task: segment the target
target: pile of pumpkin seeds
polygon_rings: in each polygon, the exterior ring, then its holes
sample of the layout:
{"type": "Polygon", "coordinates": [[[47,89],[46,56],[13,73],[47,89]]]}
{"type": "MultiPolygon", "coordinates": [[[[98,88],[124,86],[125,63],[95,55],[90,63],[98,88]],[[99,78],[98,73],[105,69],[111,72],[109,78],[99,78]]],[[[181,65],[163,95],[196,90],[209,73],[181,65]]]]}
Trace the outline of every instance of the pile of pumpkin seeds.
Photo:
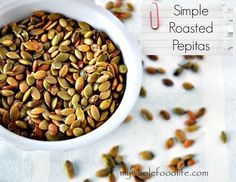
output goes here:
{"type": "Polygon", "coordinates": [[[117,0],[113,1],[108,1],[105,5],[105,9],[109,10],[112,14],[116,16],[119,20],[123,21],[128,19],[132,17],[132,12],[134,11],[134,7],[132,3],[128,2],[123,2],[123,0],[117,0]]]}
{"type": "Polygon", "coordinates": [[[120,51],[106,34],[95,29],[87,23],[74,20],[57,13],[49,13],[38,11],[31,16],[19,22],[13,22],[0,29],[0,124],[9,130],[17,134],[27,137],[40,140],[59,140],[77,137],[90,132],[100,126],[114,113],[122,98],[125,87],[127,68],[123,63],[122,56],[120,51]]]}

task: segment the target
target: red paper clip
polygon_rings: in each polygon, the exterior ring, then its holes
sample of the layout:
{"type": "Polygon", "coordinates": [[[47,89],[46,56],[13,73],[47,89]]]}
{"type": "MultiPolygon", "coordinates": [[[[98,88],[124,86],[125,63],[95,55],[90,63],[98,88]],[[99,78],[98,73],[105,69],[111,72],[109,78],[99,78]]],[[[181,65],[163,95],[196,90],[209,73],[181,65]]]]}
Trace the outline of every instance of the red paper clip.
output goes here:
{"type": "Polygon", "coordinates": [[[150,10],[150,25],[153,30],[157,30],[158,29],[160,25],[159,20],[159,10],[157,2],[152,2],[153,5],[155,5],[156,11],[156,26],[153,25],[153,21],[152,10],[150,10]]]}

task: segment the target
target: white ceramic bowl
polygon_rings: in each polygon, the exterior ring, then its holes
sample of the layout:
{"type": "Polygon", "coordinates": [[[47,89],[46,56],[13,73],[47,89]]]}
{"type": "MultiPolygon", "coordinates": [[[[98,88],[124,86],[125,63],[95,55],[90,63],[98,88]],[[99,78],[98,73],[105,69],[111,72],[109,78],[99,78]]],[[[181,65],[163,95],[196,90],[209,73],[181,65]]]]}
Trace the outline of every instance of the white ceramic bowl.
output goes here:
{"type": "Polygon", "coordinates": [[[51,12],[57,12],[77,20],[86,21],[96,28],[105,31],[121,50],[123,55],[124,61],[128,68],[127,81],[125,93],[120,105],[113,115],[102,126],[87,134],[80,137],[68,140],[50,142],[33,140],[15,134],[5,129],[4,127],[0,126],[0,138],[1,138],[21,148],[32,150],[63,150],[74,149],[98,139],[110,133],[118,127],[129,113],[137,100],[141,84],[142,77],[141,58],[138,44],[127,31],[124,25],[107,11],[102,8],[95,5],[93,1],[85,0],[17,0],[8,4],[0,9],[0,27],[1,27],[13,21],[18,21],[31,15],[32,12],[36,10],[41,10],[51,12]]]}

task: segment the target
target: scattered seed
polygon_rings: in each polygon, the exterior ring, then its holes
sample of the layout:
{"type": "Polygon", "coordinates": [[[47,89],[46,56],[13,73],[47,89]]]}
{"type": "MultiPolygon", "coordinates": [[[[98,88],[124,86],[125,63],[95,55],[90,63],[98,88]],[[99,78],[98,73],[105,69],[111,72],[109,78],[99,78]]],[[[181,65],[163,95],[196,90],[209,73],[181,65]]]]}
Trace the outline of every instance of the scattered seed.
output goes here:
{"type": "Polygon", "coordinates": [[[140,90],[139,96],[140,95],[142,97],[146,97],[147,93],[145,88],[144,87],[143,85],[140,90]]]}
{"type": "Polygon", "coordinates": [[[118,155],[119,151],[119,146],[118,145],[113,147],[112,147],[109,152],[108,154],[112,157],[114,158],[118,155]]]}
{"type": "Polygon", "coordinates": [[[152,152],[148,151],[143,151],[139,153],[140,158],[144,160],[152,160],[154,158],[154,154],[152,152]]]}
{"type": "Polygon", "coordinates": [[[141,114],[141,115],[144,119],[148,121],[152,121],[153,120],[153,116],[151,112],[147,109],[143,108],[143,110],[142,108],[140,112],[141,114]]]}
{"type": "Polygon", "coordinates": [[[195,140],[194,140],[189,139],[185,140],[183,144],[184,148],[187,148],[191,146],[195,143],[195,140]]]}
{"type": "Polygon", "coordinates": [[[186,113],[186,112],[183,108],[179,107],[176,107],[172,110],[174,114],[179,115],[185,115],[186,113]]]}
{"type": "Polygon", "coordinates": [[[227,142],[227,135],[225,131],[221,131],[220,138],[223,144],[226,144],[227,142]]]}
{"type": "Polygon", "coordinates": [[[185,134],[182,130],[178,129],[175,131],[175,136],[178,141],[182,143],[185,142],[186,139],[186,135],[185,134]]]}
{"type": "Polygon", "coordinates": [[[174,83],[171,79],[165,78],[163,80],[162,78],[162,83],[166,86],[170,87],[174,85],[174,83]]]}
{"type": "Polygon", "coordinates": [[[128,115],[124,121],[124,123],[127,123],[133,120],[133,116],[132,115],[128,115]]]}
{"type": "Polygon", "coordinates": [[[205,116],[206,108],[203,107],[199,109],[195,115],[197,119],[198,118],[199,118],[203,116],[204,114],[205,116]]]}
{"type": "Polygon", "coordinates": [[[73,179],[74,177],[74,168],[72,162],[68,160],[66,160],[64,164],[64,169],[66,174],[69,179],[73,179]]]}
{"type": "Polygon", "coordinates": [[[101,169],[96,172],[96,176],[99,177],[106,177],[111,173],[111,169],[109,168],[103,168],[105,169],[101,169]]]}
{"type": "Polygon", "coordinates": [[[174,138],[170,137],[172,138],[168,138],[165,143],[165,148],[168,149],[172,148],[174,144],[174,138]]]}
{"type": "Polygon", "coordinates": [[[168,111],[164,110],[161,110],[159,114],[160,114],[161,117],[165,120],[170,120],[171,117],[168,111]]]}
{"type": "Polygon", "coordinates": [[[156,55],[148,55],[148,58],[153,61],[158,61],[159,59],[160,58],[156,55]]]}
{"type": "Polygon", "coordinates": [[[184,82],[183,85],[182,85],[185,90],[190,90],[194,89],[194,87],[192,83],[188,82],[184,82]]]}

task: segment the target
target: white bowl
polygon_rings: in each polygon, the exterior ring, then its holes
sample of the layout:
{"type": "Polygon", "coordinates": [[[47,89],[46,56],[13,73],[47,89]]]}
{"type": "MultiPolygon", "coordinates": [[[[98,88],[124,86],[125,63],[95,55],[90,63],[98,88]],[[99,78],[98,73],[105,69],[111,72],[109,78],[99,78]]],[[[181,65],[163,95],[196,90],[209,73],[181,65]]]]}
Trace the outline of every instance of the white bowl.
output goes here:
{"type": "Polygon", "coordinates": [[[74,149],[94,141],[110,133],[119,126],[132,109],[137,99],[141,85],[142,77],[142,69],[140,52],[138,42],[134,40],[130,34],[127,31],[124,25],[107,11],[102,8],[95,5],[93,1],[77,0],[18,0],[8,4],[0,9],[0,27],[1,27],[13,21],[18,21],[31,15],[34,10],[41,10],[51,12],[57,12],[77,20],[86,21],[96,28],[102,30],[107,33],[110,37],[118,46],[121,50],[123,55],[124,61],[128,68],[126,88],[124,95],[119,107],[115,112],[103,125],[91,132],[80,137],[68,140],[48,142],[49,141],[39,141],[22,137],[11,132],[0,125],[0,138],[1,138],[21,148],[32,150],[49,150],[49,151],[74,149]]]}

